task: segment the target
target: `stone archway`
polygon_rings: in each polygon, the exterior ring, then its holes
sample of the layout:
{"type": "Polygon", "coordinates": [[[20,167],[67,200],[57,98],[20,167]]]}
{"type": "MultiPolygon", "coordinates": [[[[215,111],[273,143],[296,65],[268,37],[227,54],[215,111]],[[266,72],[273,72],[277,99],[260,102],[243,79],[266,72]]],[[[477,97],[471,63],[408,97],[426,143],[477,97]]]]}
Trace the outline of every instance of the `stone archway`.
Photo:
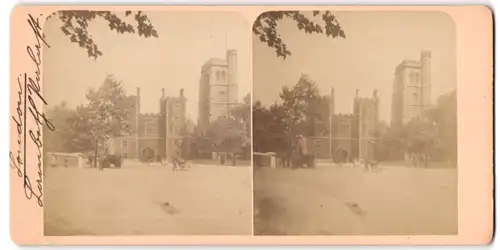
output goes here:
{"type": "Polygon", "coordinates": [[[153,149],[149,148],[146,148],[142,150],[142,161],[145,162],[154,162],[155,158],[155,153],[153,149]]]}
{"type": "Polygon", "coordinates": [[[349,155],[348,151],[342,148],[338,148],[340,149],[335,150],[334,155],[334,162],[337,163],[344,163],[348,161],[349,159],[349,155]]]}

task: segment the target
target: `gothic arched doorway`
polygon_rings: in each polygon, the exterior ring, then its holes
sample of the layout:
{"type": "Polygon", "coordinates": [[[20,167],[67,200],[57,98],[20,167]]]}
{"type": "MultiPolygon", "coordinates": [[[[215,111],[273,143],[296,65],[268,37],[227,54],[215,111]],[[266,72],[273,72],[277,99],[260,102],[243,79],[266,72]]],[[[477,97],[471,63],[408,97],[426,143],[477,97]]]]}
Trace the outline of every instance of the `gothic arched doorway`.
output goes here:
{"type": "Polygon", "coordinates": [[[142,161],[145,162],[153,162],[155,159],[155,153],[153,149],[149,148],[144,148],[142,152],[142,161]]]}
{"type": "Polygon", "coordinates": [[[348,157],[349,157],[347,150],[343,149],[344,148],[340,148],[336,150],[334,154],[334,161],[337,163],[344,163],[348,161],[348,157]]]}

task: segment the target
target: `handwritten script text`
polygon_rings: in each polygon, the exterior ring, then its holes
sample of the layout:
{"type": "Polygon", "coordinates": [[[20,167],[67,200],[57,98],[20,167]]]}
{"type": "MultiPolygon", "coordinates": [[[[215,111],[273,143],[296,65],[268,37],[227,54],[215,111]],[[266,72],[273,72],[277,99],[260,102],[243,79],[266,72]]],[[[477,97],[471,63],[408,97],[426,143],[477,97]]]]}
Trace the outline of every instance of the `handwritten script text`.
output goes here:
{"type": "Polygon", "coordinates": [[[17,149],[10,152],[10,167],[17,171],[17,176],[23,179],[23,186],[25,195],[28,200],[35,198],[39,206],[43,208],[43,189],[42,184],[43,176],[42,163],[43,159],[42,150],[43,145],[42,141],[42,131],[44,126],[54,132],[55,127],[36,104],[41,102],[45,105],[48,105],[42,94],[40,85],[41,75],[40,64],[41,66],[41,48],[44,45],[50,48],[44,37],[39,19],[29,14],[27,20],[35,39],[35,44],[26,46],[26,52],[29,57],[30,61],[35,67],[35,71],[30,73],[24,72],[17,77],[17,84],[18,88],[17,93],[16,111],[12,117],[16,127],[17,135],[17,149]],[[34,144],[36,148],[37,160],[36,165],[37,177],[33,183],[29,176],[28,166],[27,155],[28,143],[34,144]],[[37,124],[34,128],[27,128],[27,122],[29,118],[37,124]]]}

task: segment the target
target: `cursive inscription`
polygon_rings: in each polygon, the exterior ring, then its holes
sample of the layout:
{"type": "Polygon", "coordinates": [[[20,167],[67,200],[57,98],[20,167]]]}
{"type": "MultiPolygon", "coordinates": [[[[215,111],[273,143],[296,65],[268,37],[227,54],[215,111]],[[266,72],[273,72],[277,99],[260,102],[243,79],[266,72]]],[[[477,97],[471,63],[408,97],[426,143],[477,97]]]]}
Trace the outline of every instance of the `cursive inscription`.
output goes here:
{"type": "Polygon", "coordinates": [[[17,92],[16,113],[11,117],[16,127],[17,135],[17,148],[14,152],[10,151],[10,167],[16,170],[17,176],[23,179],[23,186],[25,195],[28,200],[35,198],[39,206],[43,208],[43,173],[42,166],[43,158],[42,149],[43,145],[42,140],[42,130],[44,126],[53,132],[56,128],[36,104],[40,102],[47,106],[47,102],[43,96],[40,85],[41,75],[40,67],[41,63],[41,47],[45,45],[50,48],[44,37],[40,23],[38,18],[35,18],[30,14],[27,19],[28,24],[32,31],[35,38],[35,43],[26,47],[26,50],[31,62],[35,67],[35,71],[30,73],[26,72],[19,75],[17,79],[17,84],[18,88],[17,92]],[[28,174],[28,166],[27,155],[29,142],[35,146],[37,158],[35,163],[37,173],[36,178],[33,183],[28,174]],[[32,119],[36,125],[32,128],[28,128],[27,123],[28,119],[32,119]]]}

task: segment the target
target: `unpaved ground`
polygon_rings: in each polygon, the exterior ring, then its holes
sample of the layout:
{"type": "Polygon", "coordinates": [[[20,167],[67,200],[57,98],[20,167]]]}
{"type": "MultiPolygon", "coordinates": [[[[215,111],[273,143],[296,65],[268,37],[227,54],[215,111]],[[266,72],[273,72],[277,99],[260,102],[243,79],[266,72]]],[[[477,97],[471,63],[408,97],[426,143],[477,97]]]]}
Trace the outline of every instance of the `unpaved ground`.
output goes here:
{"type": "Polygon", "coordinates": [[[401,167],[383,167],[379,172],[365,172],[359,167],[351,167],[320,166],[315,169],[301,169],[297,170],[264,168],[254,171],[255,217],[255,234],[288,235],[311,235],[326,234],[349,235],[361,234],[388,235],[457,234],[457,169],[421,169],[401,167]]]}
{"type": "Polygon", "coordinates": [[[188,171],[172,172],[168,166],[125,166],[123,169],[106,169],[102,172],[92,169],[58,168],[48,169],[45,181],[45,202],[44,213],[45,235],[163,235],[174,234],[178,235],[195,234],[252,234],[251,187],[251,169],[247,167],[211,166],[194,166],[188,171]]]}

